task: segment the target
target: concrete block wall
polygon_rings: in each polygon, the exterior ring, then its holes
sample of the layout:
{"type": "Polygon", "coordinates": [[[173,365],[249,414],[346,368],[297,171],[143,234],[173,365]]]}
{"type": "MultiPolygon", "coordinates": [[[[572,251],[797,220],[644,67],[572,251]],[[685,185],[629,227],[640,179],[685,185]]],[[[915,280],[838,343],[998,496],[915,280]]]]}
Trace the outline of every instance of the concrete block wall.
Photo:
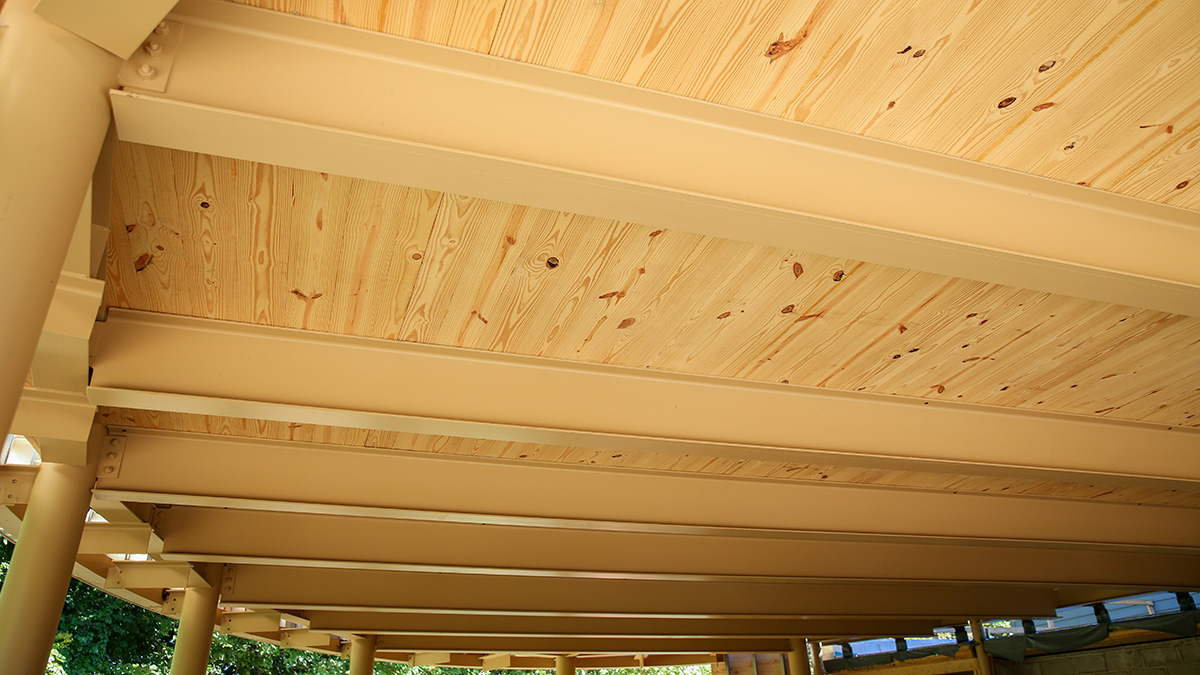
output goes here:
{"type": "Polygon", "coordinates": [[[995,659],[996,675],[1200,675],[1200,637],[1194,637],[1060,654],[1034,657],[1027,659],[1024,664],[1017,664],[1001,659],[995,659]]]}

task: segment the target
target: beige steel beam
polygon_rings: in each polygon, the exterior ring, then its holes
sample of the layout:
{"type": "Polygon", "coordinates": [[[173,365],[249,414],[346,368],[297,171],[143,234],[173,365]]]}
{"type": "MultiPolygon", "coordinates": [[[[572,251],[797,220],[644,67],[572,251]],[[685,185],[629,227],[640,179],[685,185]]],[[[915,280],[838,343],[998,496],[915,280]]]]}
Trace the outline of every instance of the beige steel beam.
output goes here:
{"type": "MultiPolygon", "coordinates": [[[[974,585],[968,588],[916,583],[746,582],[720,581],[703,582],[650,580],[573,578],[421,573],[248,565],[235,565],[236,579],[222,601],[235,606],[293,611],[314,610],[405,612],[518,616],[583,616],[693,618],[802,618],[806,616],[844,615],[852,607],[867,607],[871,616],[960,616],[973,612],[1006,617],[1046,616],[1059,604],[1054,590],[1033,587],[974,585]]],[[[478,651],[514,651],[481,647],[478,651]]]]}
{"type": "Polygon", "coordinates": [[[697,619],[513,616],[356,612],[334,612],[315,610],[304,613],[313,629],[343,635],[349,633],[365,633],[383,635],[424,635],[449,637],[467,635],[499,637],[569,637],[574,635],[611,638],[628,637],[664,638],[673,637],[700,639],[724,637],[758,638],[767,637],[788,637],[798,630],[828,635],[926,635],[939,626],[955,624],[955,617],[918,619],[857,618],[853,619],[814,618],[810,619],[697,619]]]}
{"type": "Polygon", "coordinates": [[[947,540],[908,543],[863,537],[861,541],[821,539],[815,536],[789,537],[786,531],[766,532],[713,528],[704,534],[694,531],[628,532],[605,530],[603,522],[576,522],[574,528],[444,522],[438,519],[414,520],[176,506],[155,515],[156,531],[164,542],[160,556],[165,560],[208,561],[409,571],[550,576],[704,579],[716,577],[921,580],[925,581],[1026,583],[1173,588],[1200,587],[1200,544],[1191,549],[1104,546],[1098,550],[1079,543],[1037,547],[947,540]]]}
{"type": "Polygon", "coordinates": [[[494,651],[525,652],[560,652],[602,654],[652,653],[657,652],[690,653],[760,653],[785,651],[789,645],[786,639],[771,638],[747,639],[724,638],[704,639],[672,638],[651,639],[647,638],[601,638],[579,637],[551,638],[500,638],[467,636],[459,637],[415,636],[380,636],[378,642],[380,651],[387,650],[461,652],[494,651]]]}
{"type": "Polygon", "coordinates": [[[89,400],[101,405],[527,442],[754,459],[820,463],[1194,490],[1200,489],[1200,430],[822,389],[661,372],[421,344],[398,342],[113,309],[97,329],[89,400]],[[396,388],[401,381],[422,383],[420,387],[396,388]],[[1138,462],[1129,462],[1130,448],[1138,448],[1138,462]]]}
{"type": "Polygon", "coordinates": [[[120,561],[113,564],[108,571],[105,588],[205,588],[210,585],[204,576],[187,563],[150,561],[120,561]]]}
{"type": "Polygon", "coordinates": [[[189,0],[169,16],[187,28],[164,94],[113,92],[113,106],[122,139],[630,221],[1185,314],[1200,315],[1200,275],[1193,258],[1200,245],[1200,220],[1188,211],[744,111],[507,60],[212,1],[189,0]]]}
{"type": "Polygon", "coordinates": [[[242,633],[275,632],[279,631],[281,627],[282,616],[280,612],[270,611],[255,611],[251,612],[226,612],[220,617],[219,627],[222,633],[242,633]]]}
{"type": "Polygon", "coordinates": [[[1044,545],[1099,550],[1194,551],[1200,538],[1200,522],[1193,509],[1127,503],[895,489],[795,481],[631,470],[303,443],[126,429],[120,474],[99,478],[96,496],[110,500],[414,520],[653,533],[940,544],[987,543],[1000,546],[1036,547],[1044,545]],[[353,476],[353,489],[337,479],[333,476],[353,476]],[[612,499],[613,495],[639,495],[639,499],[612,499]]]}
{"type": "Polygon", "coordinates": [[[78,553],[79,555],[106,554],[144,554],[148,553],[151,536],[150,526],[145,524],[123,523],[109,523],[93,522],[85,525],[78,553]]]}

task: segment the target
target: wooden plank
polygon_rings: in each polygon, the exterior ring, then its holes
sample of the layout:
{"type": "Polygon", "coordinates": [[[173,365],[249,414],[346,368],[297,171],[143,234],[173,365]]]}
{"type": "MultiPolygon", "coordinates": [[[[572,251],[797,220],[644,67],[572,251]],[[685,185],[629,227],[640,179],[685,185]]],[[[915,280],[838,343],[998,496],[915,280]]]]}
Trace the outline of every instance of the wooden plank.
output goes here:
{"type": "Polygon", "coordinates": [[[259,420],[117,408],[100,408],[100,419],[109,426],[181,431],[241,437],[417,451],[422,452],[555,463],[773,479],[782,479],[839,484],[875,485],[979,493],[992,493],[1200,507],[1200,494],[1181,491],[1004,478],[905,471],[876,470],[828,465],[743,460],[679,455],[641,451],[608,452],[590,448],[496,441],[259,420]]]}
{"type": "Polygon", "coordinates": [[[1193,3],[1043,3],[1027,0],[999,5],[947,4],[932,0],[831,2],[824,0],[740,1],[681,7],[668,1],[633,3],[549,3],[533,0],[506,3],[497,20],[493,3],[466,15],[457,2],[388,3],[377,0],[352,0],[327,7],[297,0],[237,0],[243,2],[423,40],[484,51],[504,57],[739,107],[1193,209],[1200,207],[1200,156],[1187,151],[1200,124],[1200,108],[1191,85],[1200,75],[1200,60],[1194,58],[1200,39],[1191,27],[1200,22],[1200,8],[1193,3]]]}
{"type": "Polygon", "coordinates": [[[440,199],[439,194],[316,173],[118,142],[115,153],[113,223],[107,270],[106,299],[111,306],[145,308],[173,314],[215,317],[242,322],[385,338],[396,336],[440,199]]]}

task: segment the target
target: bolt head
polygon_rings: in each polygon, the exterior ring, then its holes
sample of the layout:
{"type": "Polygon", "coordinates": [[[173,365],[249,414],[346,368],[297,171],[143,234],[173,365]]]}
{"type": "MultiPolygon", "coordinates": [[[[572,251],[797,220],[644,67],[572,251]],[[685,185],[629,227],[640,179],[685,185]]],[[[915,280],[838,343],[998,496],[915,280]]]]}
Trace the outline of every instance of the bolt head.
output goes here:
{"type": "Polygon", "coordinates": [[[105,466],[103,472],[106,474],[111,474],[115,471],[114,467],[110,466],[105,466]]]}
{"type": "Polygon", "coordinates": [[[169,34],[169,28],[168,24],[164,20],[158,24],[154,30],[154,34],[161,36],[169,34]]]}
{"type": "Polygon", "coordinates": [[[114,437],[109,439],[109,443],[110,445],[115,447],[115,446],[119,445],[119,439],[118,439],[114,437]]]}
{"type": "Polygon", "coordinates": [[[151,40],[145,44],[144,50],[147,54],[153,57],[161,56],[163,50],[160,44],[156,41],[151,40]]]}
{"type": "Polygon", "coordinates": [[[153,78],[156,73],[156,71],[153,67],[148,64],[142,64],[137,71],[139,76],[144,79],[149,79],[153,78]]]}
{"type": "Polygon", "coordinates": [[[116,452],[110,452],[105,456],[110,460],[115,460],[118,456],[116,452]]]}

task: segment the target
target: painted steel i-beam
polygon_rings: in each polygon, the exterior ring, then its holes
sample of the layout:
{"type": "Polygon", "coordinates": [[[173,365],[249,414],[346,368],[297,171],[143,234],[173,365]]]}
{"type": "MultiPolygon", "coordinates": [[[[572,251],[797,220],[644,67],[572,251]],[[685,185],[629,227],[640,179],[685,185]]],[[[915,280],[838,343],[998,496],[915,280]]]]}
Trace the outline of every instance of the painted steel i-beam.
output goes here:
{"type": "Polygon", "coordinates": [[[163,93],[127,90],[111,92],[118,130],[124,140],[432,189],[633,222],[1200,317],[1200,226],[1194,212],[732,108],[512,61],[212,0],[186,0],[169,16],[186,30],[163,93]]]}
{"type": "Polygon", "coordinates": [[[97,326],[88,399],[99,405],[556,445],[993,476],[1188,490],[1200,490],[1200,430],[1075,416],[673,373],[235,323],[115,309],[97,326]],[[420,382],[420,387],[396,387],[397,382],[420,382]],[[1137,462],[1130,462],[1130,448],[1137,448],[1137,462]]]}

